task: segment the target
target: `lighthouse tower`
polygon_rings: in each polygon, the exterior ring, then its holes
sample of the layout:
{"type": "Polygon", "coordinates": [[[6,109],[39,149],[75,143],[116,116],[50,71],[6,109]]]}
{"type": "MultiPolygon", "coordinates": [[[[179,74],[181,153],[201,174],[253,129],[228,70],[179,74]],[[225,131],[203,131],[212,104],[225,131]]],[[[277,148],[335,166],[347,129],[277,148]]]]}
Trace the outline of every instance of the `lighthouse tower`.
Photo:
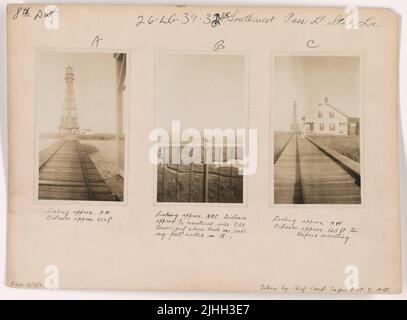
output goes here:
{"type": "Polygon", "coordinates": [[[291,131],[300,131],[300,124],[298,114],[298,107],[295,101],[294,102],[293,107],[292,122],[290,128],[291,131]]]}
{"type": "Polygon", "coordinates": [[[74,79],[73,68],[70,66],[66,67],[65,80],[66,81],[65,94],[59,128],[59,133],[69,134],[73,134],[75,135],[79,133],[79,129],[78,118],[76,108],[75,98],[73,84],[74,79]]]}

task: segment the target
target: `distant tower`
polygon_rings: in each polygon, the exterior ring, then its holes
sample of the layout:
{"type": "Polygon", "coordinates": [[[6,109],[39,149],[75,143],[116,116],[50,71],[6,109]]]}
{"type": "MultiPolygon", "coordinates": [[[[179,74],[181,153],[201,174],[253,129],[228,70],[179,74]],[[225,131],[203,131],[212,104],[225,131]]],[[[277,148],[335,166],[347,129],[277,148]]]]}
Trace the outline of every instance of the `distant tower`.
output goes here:
{"type": "Polygon", "coordinates": [[[298,115],[298,108],[296,102],[294,101],[293,107],[292,122],[290,128],[291,131],[299,131],[300,129],[300,127],[298,115]]]}
{"type": "Polygon", "coordinates": [[[73,85],[74,76],[72,66],[66,67],[65,82],[66,80],[65,95],[63,105],[62,114],[59,127],[59,133],[72,134],[79,134],[79,127],[77,114],[76,107],[73,85]]]}

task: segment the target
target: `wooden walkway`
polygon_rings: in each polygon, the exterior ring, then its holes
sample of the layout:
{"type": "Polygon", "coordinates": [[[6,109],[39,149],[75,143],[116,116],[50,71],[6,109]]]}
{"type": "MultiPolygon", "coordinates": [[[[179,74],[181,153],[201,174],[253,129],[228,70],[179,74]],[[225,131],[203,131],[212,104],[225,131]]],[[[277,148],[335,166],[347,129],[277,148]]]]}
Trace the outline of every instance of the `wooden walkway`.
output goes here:
{"type": "Polygon", "coordinates": [[[361,204],[360,179],[346,169],[337,161],[326,154],[307,139],[296,136],[289,143],[280,157],[275,164],[274,201],[277,204],[290,204],[294,203],[317,204],[361,204]]]}
{"type": "Polygon", "coordinates": [[[216,165],[192,164],[185,164],[181,165],[159,165],[157,168],[157,202],[198,202],[203,203],[207,202],[218,203],[243,203],[243,176],[239,174],[239,168],[230,164],[216,165]]]}
{"type": "Polygon", "coordinates": [[[60,140],[44,150],[40,152],[39,175],[39,199],[66,200],[85,200],[108,201],[117,201],[115,195],[113,194],[104,180],[100,175],[95,165],[89,156],[84,146],[76,140],[60,140]]]}

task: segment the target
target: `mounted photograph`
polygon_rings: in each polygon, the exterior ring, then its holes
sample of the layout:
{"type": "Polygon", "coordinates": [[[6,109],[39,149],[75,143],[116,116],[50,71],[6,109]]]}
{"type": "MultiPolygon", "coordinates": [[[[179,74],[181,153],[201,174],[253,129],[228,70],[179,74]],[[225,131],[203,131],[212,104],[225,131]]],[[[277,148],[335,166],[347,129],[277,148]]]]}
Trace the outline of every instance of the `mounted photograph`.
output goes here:
{"type": "Polygon", "coordinates": [[[127,132],[126,122],[128,109],[127,68],[127,53],[53,51],[44,49],[37,52],[37,124],[38,194],[38,200],[116,201],[114,202],[124,202],[125,170],[125,159],[127,132]]]}
{"type": "Polygon", "coordinates": [[[241,165],[245,143],[245,134],[247,126],[247,62],[245,56],[236,54],[224,55],[189,53],[171,53],[159,52],[156,57],[155,88],[155,128],[160,131],[160,146],[157,150],[158,161],[156,175],[156,202],[161,203],[233,203],[242,204],[244,200],[244,180],[241,165]]]}
{"type": "Polygon", "coordinates": [[[274,131],[271,141],[273,145],[274,157],[274,204],[361,204],[361,175],[360,164],[361,160],[360,143],[361,130],[360,121],[361,114],[360,91],[360,58],[352,56],[276,56],[274,60],[273,93],[273,106],[271,115],[274,131]]]}

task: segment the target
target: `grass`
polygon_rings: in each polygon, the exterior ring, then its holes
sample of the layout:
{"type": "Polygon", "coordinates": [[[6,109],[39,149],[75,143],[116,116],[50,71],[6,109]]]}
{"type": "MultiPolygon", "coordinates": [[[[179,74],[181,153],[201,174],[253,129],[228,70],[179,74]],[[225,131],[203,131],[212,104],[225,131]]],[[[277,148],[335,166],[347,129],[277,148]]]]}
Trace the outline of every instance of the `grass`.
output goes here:
{"type": "Polygon", "coordinates": [[[122,201],[124,194],[124,182],[123,178],[119,174],[119,165],[117,153],[117,141],[113,140],[102,140],[99,139],[95,140],[91,140],[81,141],[81,144],[85,146],[88,153],[95,165],[103,179],[105,180],[112,192],[114,192],[118,198],[122,201]]]}
{"type": "Polygon", "coordinates": [[[356,135],[352,136],[313,136],[312,139],[318,142],[323,144],[329,148],[340,153],[345,156],[359,163],[360,163],[360,141],[359,136],[356,135]]]}

